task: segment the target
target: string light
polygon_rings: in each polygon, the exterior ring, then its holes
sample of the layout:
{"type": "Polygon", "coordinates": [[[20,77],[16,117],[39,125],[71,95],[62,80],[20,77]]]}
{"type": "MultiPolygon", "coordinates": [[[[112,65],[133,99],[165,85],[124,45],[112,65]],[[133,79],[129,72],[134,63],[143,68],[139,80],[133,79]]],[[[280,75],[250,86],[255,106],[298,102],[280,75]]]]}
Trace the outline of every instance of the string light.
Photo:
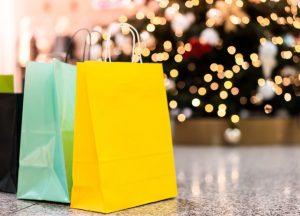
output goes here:
{"type": "Polygon", "coordinates": [[[234,55],[236,52],[236,48],[233,46],[229,46],[227,49],[228,53],[232,55],[234,55]]]}
{"type": "Polygon", "coordinates": [[[231,89],[233,84],[232,83],[231,81],[227,81],[224,83],[224,87],[227,89],[231,89]]]}
{"type": "Polygon", "coordinates": [[[223,90],[224,91],[221,91],[219,95],[220,95],[220,98],[224,100],[227,99],[228,95],[228,93],[227,92],[223,90]]]}
{"type": "Polygon", "coordinates": [[[148,32],[152,32],[155,31],[155,25],[154,25],[151,23],[147,25],[146,29],[148,32]]]}
{"type": "Polygon", "coordinates": [[[205,74],[204,79],[204,81],[208,83],[212,81],[212,75],[210,74],[205,74]]]}
{"type": "Polygon", "coordinates": [[[178,76],[179,74],[178,70],[174,69],[173,68],[170,72],[170,76],[173,78],[179,77],[178,76]]]}
{"type": "Polygon", "coordinates": [[[198,90],[198,94],[201,96],[204,96],[207,92],[207,91],[204,87],[200,87],[198,90]]]}
{"type": "Polygon", "coordinates": [[[224,73],[225,77],[229,79],[231,79],[232,78],[234,74],[233,73],[231,70],[226,70],[224,73]]]}
{"type": "Polygon", "coordinates": [[[214,108],[212,104],[209,104],[205,105],[205,110],[208,114],[209,113],[213,112],[214,108]]]}
{"type": "Polygon", "coordinates": [[[290,93],[285,93],[284,96],[285,101],[287,101],[287,102],[291,101],[292,98],[290,93]]]}
{"type": "Polygon", "coordinates": [[[239,94],[239,89],[237,87],[233,87],[231,90],[232,95],[236,96],[237,95],[239,94]]]}
{"type": "Polygon", "coordinates": [[[219,84],[217,82],[213,82],[212,84],[211,82],[210,88],[214,91],[215,91],[219,88],[219,84]]]}
{"type": "Polygon", "coordinates": [[[238,115],[232,115],[231,118],[231,122],[236,124],[237,123],[241,120],[240,119],[238,115]]]}
{"type": "Polygon", "coordinates": [[[177,104],[178,105],[176,101],[175,100],[171,100],[169,103],[169,107],[172,109],[173,109],[177,108],[177,104]]]}
{"type": "Polygon", "coordinates": [[[192,105],[195,107],[199,107],[201,103],[200,99],[196,98],[195,97],[192,101],[192,105]]]}
{"type": "Polygon", "coordinates": [[[181,113],[181,114],[178,115],[177,118],[179,122],[183,122],[186,121],[186,116],[185,115],[181,113]]]}
{"type": "MultiPolygon", "coordinates": [[[[212,63],[210,66],[210,70],[214,72],[216,72],[218,69],[218,65],[216,63],[212,63]]],[[[300,47],[299,45],[299,49],[300,51],[300,47]]]]}

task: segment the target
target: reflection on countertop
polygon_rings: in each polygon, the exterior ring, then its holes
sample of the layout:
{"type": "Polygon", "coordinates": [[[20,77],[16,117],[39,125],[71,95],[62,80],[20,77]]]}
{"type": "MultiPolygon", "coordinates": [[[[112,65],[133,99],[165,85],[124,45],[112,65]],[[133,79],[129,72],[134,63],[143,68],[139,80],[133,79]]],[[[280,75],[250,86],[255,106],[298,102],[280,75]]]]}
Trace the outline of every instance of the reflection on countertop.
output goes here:
{"type": "MultiPolygon", "coordinates": [[[[185,147],[175,146],[175,153],[177,174],[178,194],[177,198],[147,205],[118,212],[110,215],[187,215],[243,215],[300,215],[300,147],[239,147],[235,148],[215,147],[185,147]]],[[[15,215],[19,216],[46,215],[102,215],[95,213],[70,209],[66,205],[21,201],[17,201],[14,195],[0,193],[0,215],[15,215]]]]}

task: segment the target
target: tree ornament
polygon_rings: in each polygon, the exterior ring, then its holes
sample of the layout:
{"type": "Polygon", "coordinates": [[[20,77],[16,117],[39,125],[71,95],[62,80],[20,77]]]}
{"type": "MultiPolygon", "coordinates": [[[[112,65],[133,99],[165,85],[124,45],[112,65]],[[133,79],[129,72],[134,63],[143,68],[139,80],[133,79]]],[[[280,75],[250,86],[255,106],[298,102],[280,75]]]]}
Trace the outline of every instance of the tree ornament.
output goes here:
{"type": "Polygon", "coordinates": [[[275,95],[275,93],[273,83],[272,81],[267,80],[264,85],[258,87],[258,95],[257,97],[261,96],[263,100],[268,100],[272,99],[275,95]]]}
{"type": "Polygon", "coordinates": [[[194,21],[196,19],[192,17],[195,16],[191,13],[188,13],[184,15],[179,13],[174,16],[174,17],[171,21],[171,26],[172,30],[176,33],[177,32],[182,33],[186,31],[191,25],[194,21]]]}
{"type": "Polygon", "coordinates": [[[193,37],[189,39],[189,43],[191,44],[191,51],[186,51],[183,55],[184,58],[187,59],[191,57],[196,58],[200,58],[204,55],[210,52],[211,52],[212,48],[209,44],[202,44],[198,38],[194,37],[193,37]]]}
{"type": "Polygon", "coordinates": [[[262,67],[263,73],[265,79],[269,79],[271,76],[272,72],[275,67],[277,63],[276,60],[276,56],[278,52],[278,49],[276,45],[274,45],[271,41],[267,41],[265,42],[259,46],[259,59],[260,59],[262,63],[262,67]]]}
{"type": "Polygon", "coordinates": [[[215,29],[211,28],[207,28],[201,32],[200,37],[200,42],[203,44],[208,44],[212,46],[216,46],[220,41],[220,37],[218,33],[215,29]]]}

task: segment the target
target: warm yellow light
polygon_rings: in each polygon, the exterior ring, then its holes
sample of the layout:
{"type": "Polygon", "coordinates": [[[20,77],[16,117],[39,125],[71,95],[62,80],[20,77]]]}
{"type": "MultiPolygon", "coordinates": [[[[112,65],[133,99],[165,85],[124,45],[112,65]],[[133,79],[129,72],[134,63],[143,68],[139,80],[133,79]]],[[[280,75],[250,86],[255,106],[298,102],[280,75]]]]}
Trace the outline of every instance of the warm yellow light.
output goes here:
{"type": "Polygon", "coordinates": [[[267,41],[266,38],[260,38],[260,43],[262,44],[266,42],[267,41]]]}
{"type": "Polygon", "coordinates": [[[165,51],[171,51],[172,49],[172,43],[169,41],[165,41],[163,45],[165,51]]]}
{"type": "Polygon", "coordinates": [[[291,51],[282,51],[281,53],[281,57],[284,59],[291,59],[293,55],[291,51]]]}
{"type": "Polygon", "coordinates": [[[244,4],[242,0],[236,0],[235,5],[236,3],[236,6],[241,8],[241,6],[242,8],[244,4]]]}
{"type": "Polygon", "coordinates": [[[276,77],[275,75],[275,83],[278,85],[280,85],[282,82],[283,81],[281,76],[277,75],[276,77]]]}
{"type": "Polygon", "coordinates": [[[228,107],[224,104],[220,104],[218,107],[218,109],[222,109],[226,110],[227,108],[228,107]]]}
{"type": "Polygon", "coordinates": [[[276,13],[271,13],[271,15],[270,16],[273,21],[275,21],[279,18],[278,17],[276,13]]]}
{"type": "Polygon", "coordinates": [[[200,87],[198,90],[198,94],[202,96],[204,96],[207,92],[207,91],[204,87],[200,87]]]}
{"type": "Polygon", "coordinates": [[[185,51],[190,52],[192,48],[191,44],[190,43],[186,43],[184,46],[185,51]]]}
{"type": "Polygon", "coordinates": [[[124,23],[128,21],[128,18],[124,15],[123,15],[119,17],[119,22],[124,23]]]}
{"type": "Polygon", "coordinates": [[[186,116],[183,114],[179,114],[177,117],[178,121],[180,122],[184,122],[186,120],[186,116]]]}
{"type": "Polygon", "coordinates": [[[221,72],[219,73],[218,71],[217,76],[219,79],[224,79],[225,76],[223,72],[221,72]]]}
{"type": "Polygon", "coordinates": [[[291,102],[292,97],[290,93],[285,93],[284,96],[285,101],[289,102],[290,100],[291,102]]]}
{"type": "Polygon", "coordinates": [[[220,117],[224,117],[226,114],[226,110],[224,109],[220,109],[217,111],[217,115],[220,117]]]}
{"type": "Polygon", "coordinates": [[[219,63],[217,71],[219,72],[223,72],[224,70],[224,66],[220,64],[219,63]]]}
{"type": "Polygon", "coordinates": [[[218,70],[218,65],[216,63],[212,63],[210,66],[210,70],[214,72],[218,70]]]}
{"type": "Polygon", "coordinates": [[[233,73],[231,70],[226,70],[224,73],[225,77],[229,79],[231,79],[232,78],[234,74],[233,73]]]}
{"type": "Polygon", "coordinates": [[[146,28],[148,32],[152,32],[155,31],[155,25],[154,25],[150,23],[151,24],[148,24],[146,28]]]}
{"type": "Polygon", "coordinates": [[[205,74],[204,79],[205,82],[211,82],[213,77],[212,76],[211,74],[205,74]]]}
{"type": "Polygon", "coordinates": [[[282,95],[283,91],[281,87],[277,86],[275,89],[275,94],[278,95],[282,95]]]}
{"type": "Polygon", "coordinates": [[[192,0],[194,6],[198,6],[200,3],[200,1],[198,0],[192,0]]]}
{"type": "Polygon", "coordinates": [[[142,51],[142,55],[146,57],[148,57],[150,54],[150,50],[147,48],[143,48],[142,51]]]}
{"type": "Polygon", "coordinates": [[[284,77],[283,80],[283,82],[282,82],[284,86],[289,86],[291,83],[291,79],[288,77],[284,77]]]}
{"type": "Polygon", "coordinates": [[[238,123],[240,120],[239,116],[237,115],[232,115],[231,118],[232,123],[238,123]]]}
{"type": "Polygon", "coordinates": [[[164,8],[166,8],[168,6],[169,2],[169,0],[161,0],[159,3],[159,7],[164,8]]]}
{"type": "Polygon", "coordinates": [[[180,46],[177,48],[177,52],[180,54],[184,54],[185,52],[184,46],[180,46]]]}
{"type": "Polygon", "coordinates": [[[219,84],[217,82],[213,82],[212,84],[211,82],[210,88],[215,91],[216,90],[219,88],[219,84]]]}
{"type": "Polygon", "coordinates": [[[136,18],[140,20],[141,20],[145,18],[145,14],[143,12],[139,12],[136,14],[136,18]]]}
{"type": "Polygon", "coordinates": [[[149,19],[151,19],[155,17],[155,13],[151,11],[147,13],[146,17],[149,19]]]}
{"type": "Polygon", "coordinates": [[[240,66],[236,65],[235,64],[232,68],[233,72],[238,73],[240,72],[240,66]]]}
{"type": "Polygon", "coordinates": [[[185,2],[185,6],[188,8],[192,8],[194,6],[192,1],[189,0],[185,2]]]}
{"type": "Polygon", "coordinates": [[[239,91],[239,89],[237,87],[233,87],[231,90],[232,95],[234,95],[234,96],[238,95],[239,91]]]}
{"type": "Polygon", "coordinates": [[[249,24],[250,20],[250,18],[246,16],[243,16],[242,19],[242,23],[247,24],[249,24]]]}
{"type": "Polygon", "coordinates": [[[213,4],[214,0],[205,0],[207,4],[213,4]]]}
{"type": "Polygon", "coordinates": [[[177,102],[175,100],[171,100],[169,103],[169,107],[172,109],[178,108],[177,107],[177,102]]]}
{"type": "Polygon", "coordinates": [[[221,91],[219,95],[220,95],[220,98],[224,100],[227,99],[228,95],[228,93],[227,92],[223,90],[224,91],[221,91]]]}
{"type": "Polygon", "coordinates": [[[231,89],[233,84],[232,83],[231,81],[225,81],[224,86],[226,89],[231,89]]]}
{"type": "Polygon", "coordinates": [[[258,85],[260,86],[264,86],[266,82],[265,79],[261,78],[259,78],[258,81],[258,85]]]}
{"type": "Polygon", "coordinates": [[[201,103],[200,99],[196,98],[195,97],[192,101],[192,105],[195,107],[199,107],[201,103]]]}
{"type": "Polygon", "coordinates": [[[179,73],[178,70],[174,69],[173,68],[170,72],[170,76],[174,78],[178,77],[179,73]]]}
{"type": "Polygon", "coordinates": [[[214,108],[213,105],[209,104],[205,105],[205,111],[209,113],[213,112],[214,108]]]}
{"type": "Polygon", "coordinates": [[[178,54],[177,55],[176,54],[174,58],[177,63],[181,62],[183,59],[182,55],[178,54]]]}
{"type": "Polygon", "coordinates": [[[259,59],[257,54],[256,53],[252,53],[250,56],[250,59],[253,61],[257,61],[259,59]]]}
{"type": "Polygon", "coordinates": [[[254,67],[260,67],[261,65],[261,61],[259,60],[255,61],[253,61],[252,64],[254,67]]]}
{"type": "Polygon", "coordinates": [[[236,48],[233,46],[229,46],[227,49],[228,53],[232,55],[234,55],[236,51],[236,48]]]}

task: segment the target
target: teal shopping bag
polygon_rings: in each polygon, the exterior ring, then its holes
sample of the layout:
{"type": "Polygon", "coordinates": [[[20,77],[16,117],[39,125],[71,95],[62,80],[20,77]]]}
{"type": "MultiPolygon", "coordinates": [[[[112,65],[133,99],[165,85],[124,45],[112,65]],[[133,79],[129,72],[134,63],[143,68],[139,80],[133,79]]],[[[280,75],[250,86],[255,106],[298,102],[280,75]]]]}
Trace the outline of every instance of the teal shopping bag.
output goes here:
{"type": "Polygon", "coordinates": [[[13,93],[14,91],[14,79],[13,75],[0,75],[0,93],[13,93]]]}
{"type": "Polygon", "coordinates": [[[57,60],[53,60],[50,64],[43,63],[29,62],[26,67],[25,87],[22,126],[19,166],[19,178],[17,195],[17,199],[43,200],[66,203],[70,203],[70,193],[72,185],[72,164],[74,115],[76,68],[75,66],[63,63],[57,60]]]}

